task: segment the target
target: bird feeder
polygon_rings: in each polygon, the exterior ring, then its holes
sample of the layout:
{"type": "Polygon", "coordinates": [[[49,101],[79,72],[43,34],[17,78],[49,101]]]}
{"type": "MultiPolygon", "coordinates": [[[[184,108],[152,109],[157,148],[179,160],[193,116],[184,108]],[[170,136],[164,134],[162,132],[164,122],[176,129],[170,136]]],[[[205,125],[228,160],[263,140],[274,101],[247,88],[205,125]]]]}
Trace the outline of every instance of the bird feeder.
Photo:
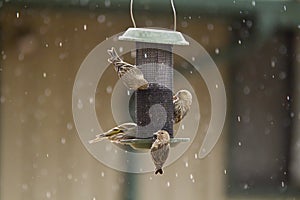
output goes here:
{"type": "Polygon", "coordinates": [[[173,129],[173,117],[174,113],[173,98],[173,56],[172,49],[173,45],[187,45],[189,44],[184,38],[181,33],[176,31],[176,12],[173,0],[170,0],[174,19],[174,31],[166,30],[143,28],[136,28],[136,25],[133,14],[133,0],[130,0],[130,13],[134,28],[129,28],[123,35],[119,37],[119,40],[135,42],[136,44],[136,65],[142,72],[145,78],[149,83],[148,89],[135,91],[135,107],[134,118],[138,126],[136,139],[130,139],[121,141],[121,143],[130,145],[136,148],[150,148],[153,141],[153,134],[159,130],[165,130],[169,132],[171,146],[176,143],[189,141],[189,138],[174,138],[173,129]],[[151,109],[158,105],[161,109],[151,109]]]}
{"type": "MultiPolygon", "coordinates": [[[[173,45],[188,45],[188,43],[180,32],[168,30],[163,30],[144,28],[129,28],[123,35],[119,37],[119,40],[136,42],[136,65],[143,73],[145,78],[149,83],[149,88],[145,90],[139,90],[135,91],[135,117],[138,128],[138,139],[123,140],[122,143],[126,144],[135,145],[135,147],[150,148],[153,141],[153,133],[161,129],[168,131],[171,139],[171,144],[189,141],[189,138],[174,138],[173,129],[173,115],[174,111],[173,104],[173,56],[172,49],[173,45]],[[157,104],[164,108],[163,113],[151,113],[149,111],[152,106],[157,104]],[[163,128],[160,122],[164,120],[163,128]],[[150,116],[154,114],[155,118],[150,116]]],[[[154,110],[154,112],[162,112],[159,108],[158,110],[154,110]]]]}

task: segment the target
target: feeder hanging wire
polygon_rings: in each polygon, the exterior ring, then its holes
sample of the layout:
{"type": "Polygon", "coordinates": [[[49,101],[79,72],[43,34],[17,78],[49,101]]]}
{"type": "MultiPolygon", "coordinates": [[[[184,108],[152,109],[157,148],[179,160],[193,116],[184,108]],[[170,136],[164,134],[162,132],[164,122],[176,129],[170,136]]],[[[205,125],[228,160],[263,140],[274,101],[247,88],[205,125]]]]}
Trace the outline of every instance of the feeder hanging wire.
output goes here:
{"type": "MultiPolygon", "coordinates": [[[[176,11],[173,0],[170,0],[173,13],[174,23],[174,30],[175,32],[177,27],[176,26],[177,22],[176,11]]],[[[136,29],[136,24],[133,13],[133,0],[130,0],[130,14],[134,29],[135,27],[136,29]]]]}
{"type": "Polygon", "coordinates": [[[136,24],[135,21],[133,14],[133,0],[131,0],[130,3],[130,14],[131,18],[134,28],[136,28],[136,24]]]}

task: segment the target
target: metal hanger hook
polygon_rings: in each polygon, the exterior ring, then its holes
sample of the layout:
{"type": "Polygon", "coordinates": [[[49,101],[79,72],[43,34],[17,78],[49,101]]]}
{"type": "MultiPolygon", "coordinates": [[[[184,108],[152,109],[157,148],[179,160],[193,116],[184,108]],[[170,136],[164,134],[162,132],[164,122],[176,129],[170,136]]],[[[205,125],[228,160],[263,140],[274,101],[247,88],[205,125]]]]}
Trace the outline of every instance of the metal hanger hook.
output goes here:
{"type": "MultiPolygon", "coordinates": [[[[176,15],[176,11],[173,0],[170,0],[173,13],[174,25],[173,24],[174,28],[174,30],[175,32],[177,27],[176,26],[177,22],[176,15]]],[[[136,28],[136,25],[133,13],[133,0],[130,0],[130,14],[131,18],[134,28],[136,28]]]]}

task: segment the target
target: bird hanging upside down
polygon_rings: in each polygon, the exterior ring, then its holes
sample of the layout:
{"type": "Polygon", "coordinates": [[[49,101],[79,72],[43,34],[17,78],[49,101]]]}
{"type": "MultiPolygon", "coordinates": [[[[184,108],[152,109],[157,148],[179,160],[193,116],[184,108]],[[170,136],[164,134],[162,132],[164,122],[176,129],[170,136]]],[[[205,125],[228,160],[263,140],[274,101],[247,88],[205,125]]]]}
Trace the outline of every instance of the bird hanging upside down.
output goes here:
{"type": "Polygon", "coordinates": [[[108,62],[112,63],[114,66],[115,71],[117,72],[118,76],[123,82],[125,86],[129,89],[134,90],[139,90],[137,89],[143,90],[148,89],[149,85],[148,81],[145,79],[143,74],[141,70],[136,67],[138,66],[127,63],[123,61],[119,56],[113,47],[109,50],[107,50],[108,54],[111,56],[108,60],[108,62]]]}

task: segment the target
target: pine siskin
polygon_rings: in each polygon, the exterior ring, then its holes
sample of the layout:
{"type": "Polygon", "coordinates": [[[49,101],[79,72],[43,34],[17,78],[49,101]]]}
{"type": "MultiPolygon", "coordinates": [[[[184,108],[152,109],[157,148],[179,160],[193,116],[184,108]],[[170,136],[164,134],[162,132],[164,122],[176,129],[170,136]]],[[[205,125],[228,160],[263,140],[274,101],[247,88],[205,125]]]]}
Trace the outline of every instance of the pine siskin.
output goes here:
{"type": "Polygon", "coordinates": [[[114,66],[116,73],[117,71],[118,76],[123,82],[126,87],[132,90],[136,90],[139,89],[143,90],[148,88],[149,84],[147,80],[145,79],[143,74],[141,70],[136,67],[138,66],[127,63],[123,61],[118,55],[114,48],[113,47],[109,50],[107,50],[108,54],[111,56],[108,60],[108,62],[112,63],[114,66]]]}
{"type": "Polygon", "coordinates": [[[175,124],[181,121],[186,115],[190,109],[192,102],[192,97],[191,93],[187,90],[180,90],[173,96],[174,114],[173,119],[175,124]]]}
{"type": "Polygon", "coordinates": [[[104,139],[109,139],[110,141],[118,143],[120,140],[125,139],[132,139],[136,138],[137,126],[137,124],[129,122],[130,123],[124,123],[116,127],[115,127],[104,133],[98,134],[95,139],[89,141],[90,144],[98,142],[103,140],[104,139]]]}
{"type": "Polygon", "coordinates": [[[163,174],[163,172],[162,168],[167,159],[168,155],[169,155],[170,143],[170,137],[168,132],[164,130],[160,130],[153,134],[157,136],[157,138],[153,143],[150,150],[152,158],[153,161],[156,168],[155,170],[155,174],[159,174],[157,173],[163,174]]]}

